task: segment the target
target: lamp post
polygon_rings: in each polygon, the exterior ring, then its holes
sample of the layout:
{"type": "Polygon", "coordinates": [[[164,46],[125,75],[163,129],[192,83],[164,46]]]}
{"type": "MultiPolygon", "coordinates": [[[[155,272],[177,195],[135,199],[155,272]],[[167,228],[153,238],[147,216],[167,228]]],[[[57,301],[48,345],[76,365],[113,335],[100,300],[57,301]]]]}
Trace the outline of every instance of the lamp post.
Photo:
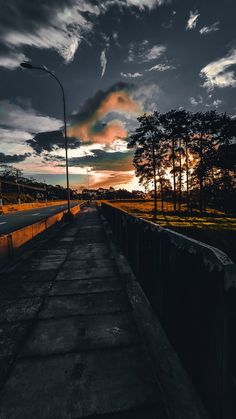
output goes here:
{"type": "Polygon", "coordinates": [[[65,96],[64,89],[59,79],[49,70],[43,67],[38,66],[34,66],[28,62],[24,62],[20,64],[20,66],[27,69],[38,70],[46,72],[56,80],[60,87],[62,92],[63,106],[64,125],[64,129],[65,149],[66,171],[66,175],[67,193],[67,206],[68,212],[67,210],[68,220],[72,215],[72,214],[70,210],[70,190],[69,185],[68,154],[68,145],[67,132],[66,113],[65,96]]]}
{"type": "Polygon", "coordinates": [[[21,200],[20,195],[21,192],[19,182],[19,176],[20,170],[18,169],[16,169],[16,180],[17,188],[18,200],[18,204],[21,204],[21,200]]]}

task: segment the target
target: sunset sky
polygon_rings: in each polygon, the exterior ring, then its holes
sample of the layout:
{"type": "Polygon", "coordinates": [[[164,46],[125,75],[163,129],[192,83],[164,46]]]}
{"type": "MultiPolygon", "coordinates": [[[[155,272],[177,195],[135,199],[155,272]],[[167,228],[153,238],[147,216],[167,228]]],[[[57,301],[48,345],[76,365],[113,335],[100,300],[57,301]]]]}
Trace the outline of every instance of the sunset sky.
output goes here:
{"type": "Polygon", "coordinates": [[[24,170],[24,174],[54,184],[65,184],[64,148],[61,130],[63,126],[61,92],[55,81],[43,72],[21,69],[18,65],[23,61],[28,61],[35,65],[44,65],[58,76],[65,88],[67,108],[71,183],[73,187],[87,186],[89,181],[90,187],[125,187],[129,189],[138,189],[138,182],[134,176],[132,161],[132,151],[127,150],[127,134],[135,128],[137,116],[155,109],[162,112],[183,107],[193,111],[214,109],[236,115],[235,89],[236,85],[236,43],[235,20],[236,4],[235,0],[65,0],[0,0],[0,162],[13,165],[24,170]]]}

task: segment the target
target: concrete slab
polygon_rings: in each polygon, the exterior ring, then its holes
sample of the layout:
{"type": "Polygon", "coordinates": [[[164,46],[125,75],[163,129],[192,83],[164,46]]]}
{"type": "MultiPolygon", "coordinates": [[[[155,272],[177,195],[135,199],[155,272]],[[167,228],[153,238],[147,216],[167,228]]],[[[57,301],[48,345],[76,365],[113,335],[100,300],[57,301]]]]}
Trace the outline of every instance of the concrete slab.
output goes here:
{"type": "Polygon", "coordinates": [[[105,246],[102,250],[98,247],[89,248],[83,249],[82,245],[79,248],[73,249],[68,258],[68,261],[80,259],[80,260],[93,258],[94,259],[104,259],[108,260],[111,259],[111,254],[109,250],[105,246]]]}
{"type": "Polygon", "coordinates": [[[37,256],[43,257],[52,256],[66,256],[69,252],[68,248],[62,248],[56,249],[52,248],[50,249],[44,249],[37,252],[37,256]]]}
{"type": "Polygon", "coordinates": [[[82,261],[79,257],[78,260],[67,260],[63,266],[63,270],[73,270],[71,271],[80,270],[84,270],[86,274],[95,269],[96,269],[99,273],[101,268],[111,269],[114,268],[114,263],[115,262],[110,259],[97,259],[88,256],[86,259],[82,259],[82,261]]]}
{"type": "Polygon", "coordinates": [[[88,230],[80,232],[79,233],[76,237],[75,235],[75,241],[82,241],[85,243],[89,243],[89,242],[93,243],[97,243],[99,242],[104,243],[105,239],[104,232],[102,231],[97,231],[93,229],[88,229],[88,230]]]}
{"type": "Polygon", "coordinates": [[[37,325],[35,329],[27,341],[20,356],[42,356],[62,353],[88,351],[109,347],[128,346],[132,344],[137,344],[140,340],[140,338],[133,320],[131,316],[127,314],[114,314],[84,317],[78,317],[48,320],[41,320],[37,325]]]}
{"type": "Polygon", "coordinates": [[[103,232],[103,230],[102,226],[96,223],[92,224],[89,225],[83,226],[80,228],[80,232],[83,232],[85,229],[87,233],[87,230],[92,229],[94,230],[103,232]]]}
{"type": "Polygon", "coordinates": [[[65,255],[54,255],[50,256],[46,256],[46,257],[32,259],[28,264],[23,264],[25,265],[20,266],[19,270],[22,271],[41,271],[55,269],[59,269],[59,268],[64,261],[65,261],[66,257],[65,255]]]}
{"type": "Polygon", "coordinates": [[[69,250],[71,246],[71,242],[75,241],[73,237],[70,237],[70,241],[66,241],[58,238],[59,239],[55,240],[53,244],[51,243],[45,243],[43,247],[45,251],[46,250],[51,250],[52,248],[57,249],[61,249],[65,250],[65,249],[69,250]]]}
{"type": "Polygon", "coordinates": [[[64,295],[79,294],[98,293],[108,291],[117,291],[122,289],[122,284],[118,279],[114,278],[107,278],[105,279],[79,280],[69,281],[70,280],[64,281],[56,281],[51,290],[49,295],[64,295]]]}
{"type": "MultiPolygon", "coordinates": [[[[27,282],[34,281],[40,281],[51,282],[56,276],[58,271],[57,270],[49,269],[51,270],[41,271],[24,271],[16,270],[10,273],[6,273],[5,275],[7,280],[12,281],[29,281],[27,282]]],[[[0,283],[0,290],[1,288],[1,281],[0,283]]],[[[25,265],[27,265],[27,262],[25,262],[25,265]]]]}
{"type": "Polygon", "coordinates": [[[4,360],[3,359],[12,357],[15,352],[18,345],[24,336],[29,326],[28,322],[20,322],[15,323],[10,323],[0,324],[0,360],[4,360]]]}
{"type": "Polygon", "coordinates": [[[40,314],[40,318],[49,318],[64,317],[76,315],[88,315],[108,313],[121,312],[125,312],[130,310],[130,306],[127,297],[125,293],[120,291],[115,292],[109,292],[97,294],[76,295],[66,296],[49,297],[46,301],[44,306],[40,314]]]}
{"type": "Polygon", "coordinates": [[[35,297],[37,298],[24,298],[15,300],[3,300],[1,303],[0,318],[0,322],[13,322],[32,319],[36,314],[39,309],[41,302],[41,298],[35,297]]]}
{"type": "Polygon", "coordinates": [[[79,244],[73,245],[72,249],[84,250],[89,251],[106,250],[106,252],[109,248],[106,242],[100,243],[87,242],[82,245],[83,244],[79,244]]]}
{"type": "Polygon", "coordinates": [[[47,294],[51,283],[46,281],[19,281],[18,279],[12,280],[7,279],[0,282],[0,299],[12,299],[26,297],[39,297],[47,294]]]}
{"type": "Polygon", "coordinates": [[[0,359],[0,387],[2,387],[4,385],[7,375],[9,369],[12,363],[12,357],[6,357],[8,358],[4,358],[0,359]]]}
{"type": "Polygon", "coordinates": [[[78,227],[69,227],[63,232],[63,236],[66,237],[74,237],[78,232],[78,227]]]}
{"type": "Polygon", "coordinates": [[[93,268],[85,270],[81,269],[73,270],[69,270],[71,269],[61,271],[57,276],[57,280],[76,280],[85,279],[100,278],[113,277],[117,275],[117,271],[115,267],[114,266],[110,267],[108,267],[104,266],[98,270],[97,268],[93,268]]]}
{"type": "Polygon", "coordinates": [[[73,354],[35,359],[26,359],[18,362],[6,384],[3,392],[0,410],[0,419],[68,419],[76,419],[95,414],[100,414],[131,409],[145,403],[152,403],[158,398],[155,382],[150,372],[150,368],[144,355],[144,349],[140,346],[89,352],[79,354],[73,354]]]}

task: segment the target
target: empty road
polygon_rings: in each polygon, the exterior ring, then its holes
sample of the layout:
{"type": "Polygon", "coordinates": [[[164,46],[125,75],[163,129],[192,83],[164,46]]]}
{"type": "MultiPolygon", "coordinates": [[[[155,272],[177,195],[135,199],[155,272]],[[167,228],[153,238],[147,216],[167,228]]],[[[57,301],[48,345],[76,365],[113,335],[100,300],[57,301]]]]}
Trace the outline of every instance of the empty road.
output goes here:
{"type": "MultiPolygon", "coordinates": [[[[51,216],[67,208],[67,204],[61,204],[63,205],[58,205],[39,208],[34,209],[25,211],[17,211],[12,213],[0,215],[0,235],[7,234],[20,229],[24,227],[51,216]]],[[[71,203],[71,207],[77,206],[77,203],[71,203]]]]}

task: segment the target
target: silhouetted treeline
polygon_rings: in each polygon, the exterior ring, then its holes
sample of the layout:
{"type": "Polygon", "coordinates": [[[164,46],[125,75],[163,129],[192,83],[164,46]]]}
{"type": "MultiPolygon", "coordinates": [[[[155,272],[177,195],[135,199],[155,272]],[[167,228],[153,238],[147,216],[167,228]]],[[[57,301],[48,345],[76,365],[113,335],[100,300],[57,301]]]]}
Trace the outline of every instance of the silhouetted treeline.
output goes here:
{"type": "Polygon", "coordinates": [[[165,190],[172,190],[173,211],[181,210],[183,202],[188,211],[197,206],[203,212],[209,206],[227,211],[235,210],[236,168],[236,119],[224,114],[220,114],[215,111],[191,113],[184,110],[172,110],[163,114],[156,112],[150,115],[145,114],[138,118],[139,125],[134,133],[129,136],[128,148],[135,148],[133,163],[141,185],[153,185],[155,198],[155,212],[157,208],[157,197],[159,192],[164,202],[165,196],[165,190]]]}
{"type": "MultiPolygon", "coordinates": [[[[28,178],[23,175],[23,171],[19,170],[12,166],[8,165],[0,165],[0,193],[3,197],[3,203],[10,203],[19,202],[20,199],[23,202],[32,201],[37,199],[40,200],[67,200],[67,193],[66,188],[59,185],[50,185],[44,182],[39,182],[32,177],[28,178]]],[[[78,199],[76,191],[70,189],[71,199],[78,199]]]]}
{"type": "Polygon", "coordinates": [[[138,191],[134,190],[133,191],[129,191],[123,188],[121,189],[117,189],[117,190],[112,187],[108,188],[96,188],[98,189],[84,188],[79,195],[81,200],[89,200],[91,199],[96,200],[101,200],[106,199],[104,200],[129,199],[145,199],[146,195],[142,191],[138,191]]]}

